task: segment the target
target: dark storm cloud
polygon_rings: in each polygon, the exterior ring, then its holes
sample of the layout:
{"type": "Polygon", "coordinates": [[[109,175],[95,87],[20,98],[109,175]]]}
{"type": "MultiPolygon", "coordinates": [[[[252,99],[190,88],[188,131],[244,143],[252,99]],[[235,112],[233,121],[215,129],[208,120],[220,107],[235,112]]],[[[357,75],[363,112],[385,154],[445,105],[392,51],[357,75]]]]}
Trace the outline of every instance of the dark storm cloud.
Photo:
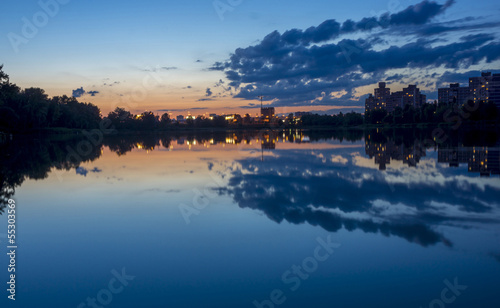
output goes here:
{"type": "MultiPolygon", "coordinates": [[[[470,70],[461,73],[453,72],[445,72],[440,78],[442,85],[446,87],[451,83],[460,83],[460,86],[467,86],[469,81],[469,77],[474,76],[479,76],[481,75],[481,71],[475,70],[470,70]]],[[[494,73],[500,73],[500,70],[496,69],[498,70],[488,70],[494,73]]]]}
{"type": "Polygon", "coordinates": [[[96,96],[94,95],[101,93],[98,91],[89,91],[88,94],[92,95],[90,96],[96,96]]]}
{"type": "MultiPolygon", "coordinates": [[[[348,20],[341,24],[334,20],[328,20],[316,27],[311,27],[305,30],[295,29],[289,30],[281,34],[277,31],[270,33],[258,44],[244,48],[237,48],[227,61],[215,63],[211,69],[223,71],[229,81],[229,85],[240,90],[233,97],[252,100],[261,95],[275,106],[314,104],[321,105],[336,105],[345,106],[362,103],[353,101],[357,95],[353,90],[358,87],[373,84],[386,78],[386,73],[392,69],[431,69],[443,66],[450,69],[467,68],[482,61],[490,62],[500,59],[500,44],[492,33],[476,33],[472,35],[465,35],[452,42],[446,42],[430,37],[418,37],[406,43],[395,45],[389,45],[380,37],[352,39],[341,39],[342,35],[365,32],[374,29],[403,32],[405,28],[416,29],[432,25],[430,20],[446,11],[455,1],[451,1],[441,4],[431,1],[424,1],[393,14],[385,14],[379,17],[364,18],[359,21],[348,20]]],[[[448,31],[457,25],[449,24],[445,26],[441,24],[441,31],[448,31]]],[[[438,31],[427,27],[428,31],[438,31]]]]}
{"type": "Polygon", "coordinates": [[[379,17],[372,17],[364,18],[357,22],[350,20],[340,23],[333,19],[325,21],[316,27],[311,27],[305,30],[293,29],[286,31],[281,35],[279,32],[275,31],[267,36],[260,45],[255,46],[255,51],[263,51],[267,49],[272,49],[275,45],[274,41],[278,40],[281,44],[285,44],[298,45],[296,44],[308,45],[312,43],[319,43],[331,40],[336,38],[343,34],[347,34],[362,31],[367,31],[379,28],[385,28],[390,26],[413,25],[420,25],[425,23],[442,13],[455,2],[453,0],[449,0],[444,4],[439,4],[433,1],[423,1],[416,5],[412,5],[400,12],[393,14],[385,14],[379,17]]]}
{"type": "Polygon", "coordinates": [[[287,48],[284,54],[280,54],[278,59],[276,54],[262,54],[257,58],[253,56],[253,51],[246,52],[241,50],[231,58],[230,65],[226,75],[232,82],[248,84],[240,90],[236,97],[248,99],[254,99],[259,95],[280,99],[292,96],[296,100],[309,100],[319,97],[321,91],[336,91],[375,83],[388,69],[411,68],[435,68],[442,66],[449,68],[469,67],[484,60],[491,62],[500,58],[500,44],[494,41],[494,36],[486,34],[479,34],[462,37],[458,42],[435,46],[436,41],[429,39],[422,39],[400,46],[392,46],[383,50],[376,50],[369,41],[361,39],[355,40],[345,39],[336,44],[328,44],[306,48],[287,48]]]}
{"type": "MultiPolygon", "coordinates": [[[[424,1],[416,5],[412,5],[400,12],[390,15],[389,20],[389,24],[395,25],[418,24],[423,24],[427,23],[430,19],[444,12],[448,8],[456,2],[453,0],[448,0],[445,4],[441,5],[434,2],[424,1]]],[[[384,20],[384,16],[380,18],[384,20]]]]}
{"type": "Polygon", "coordinates": [[[208,96],[212,96],[213,93],[210,88],[207,88],[206,91],[206,95],[204,96],[210,97],[208,96]]]}
{"type": "Polygon", "coordinates": [[[477,23],[475,18],[466,18],[462,19],[439,23],[435,23],[417,26],[400,27],[396,29],[390,29],[394,35],[394,31],[405,35],[409,35],[414,34],[420,36],[429,36],[449,33],[456,32],[473,31],[482,30],[489,30],[500,27],[500,22],[489,22],[477,23]]]}

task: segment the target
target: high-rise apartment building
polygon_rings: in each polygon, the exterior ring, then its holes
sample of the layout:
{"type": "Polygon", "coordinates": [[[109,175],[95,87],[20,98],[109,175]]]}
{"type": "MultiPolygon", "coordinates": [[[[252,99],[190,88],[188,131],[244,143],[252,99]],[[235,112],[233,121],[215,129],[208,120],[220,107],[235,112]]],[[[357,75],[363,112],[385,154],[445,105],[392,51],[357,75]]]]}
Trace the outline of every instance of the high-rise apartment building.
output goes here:
{"type": "Polygon", "coordinates": [[[460,87],[458,83],[450,84],[450,88],[438,88],[438,99],[440,103],[452,103],[463,104],[470,100],[474,102],[484,101],[485,102],[492,102],[500,108],[500,74],[493,74],[490,72],[484,72],[478,77],[470,77],[468,87],[460,87]]]}
{"type": "Polygon", "coordinates": [[[417,85],[410,85],[402,91],[398,91],[391,93],[390,88],[386,88],[386,82],[380,82],[378,88],[374,89],[374,95],[370,95],[365,102],[365,112],[368,111],[380,109],[384,109],[389,112],[393,112],[396,107],[404,108],[407,104],[417,108],[423,105],[426,101],[426,96],[420,93],[420,89],[415,86],[417,85]]]}
{"type": "Polygon", "coordinates": [[[450,84],[449,88],[438,88],[438,102],[443,103],[454,103],[462,105],[466,103],[469,99],[473,99],[472,98],[469,87],[460,87],[459,83],[450,84]]]}

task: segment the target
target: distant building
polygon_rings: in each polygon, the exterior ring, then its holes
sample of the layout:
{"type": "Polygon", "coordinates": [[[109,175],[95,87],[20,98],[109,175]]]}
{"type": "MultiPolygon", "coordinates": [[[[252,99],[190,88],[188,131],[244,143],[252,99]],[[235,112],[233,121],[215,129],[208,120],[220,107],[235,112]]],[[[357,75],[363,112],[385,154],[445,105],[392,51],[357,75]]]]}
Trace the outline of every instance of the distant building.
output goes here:
{"type": "Polygon", "coordinates": [[[275,108],[273,107],[265,107],[261,108],[261,117],[264,122],[270,122],[275,116],[275,108]]]}
{"type": "Polygon", "coordinates": [[[474,102],[479,101],[489,101],[490,84],[493,81],[491,72],[483,72],[480,77],[473,77],[469,78],[469,88],[473,98],[474,102]]]}
{"type": "Polygon", "coordinates": [[[495,104],[500,109],[500,74],[491,74],[491,72],[483,72],[480,77],[473,77],[469,78],[469,86],[474,102],[480,101],[491,102],[495,104]]]}
{"type": "Polygon", "coordinates": [[[438,99],[440,103],[451,103],[455,102],[459,104],[463,104],[470,100],[477,102],[481,101],[494,103],[500,109],[500,74],[493,74],[490,72],[482,72],[480,77],[470,77],[468,87],[460,87],[458,83],[452,84],[451,83],[449,88],[438,88],[438,99]]]}
{"type": "Polygon", "coordinates": [[[369,111],[375,110],[376,109],[376,105],[375,97],[371,94],[369,94],[368,98],[365,99],[365,113],[369,111]]]}
{"type": "Polygon", "coordinates": [[[409,85],[408,87],[403,89],[403,102],[401,108],[403,108],[407,105],[409,105],[415,108],[420,108],[426,101],[426,96],[420,93],[420,89],[415,86],[417,85],[409,85]]]}
{"type": "Polygon", "coordinates": [[[462,105],[466,103],[471,98],[470,87],[460,87],[459,83],[450,84],[449,88],[438,88],[438,103],[456,103],[462,105]]]}
{"type": "Polygon", "coordinates": [[[379,88],[374,89],[374,96],[376,101],[380,104],[379,107],[382,108],[386,108],[387,102],[391,95],[390,88],[386,88],[386,83],[384,82],[379,82],[379,88]]]}
{"type": "Polygon", "coordinates": [[[176,118],[178,122],[183,122],[184,120],[184,116],[182,115],[178,115],[176,118]]]}
{"type": "Polygon", "coordinates": [[[396,107],[401,107],[403,106],[403,102],[404,92],[402,91],[397,91],[393,93],[392,93],[388,100],[387,105],[387,111],[389,112],[393,112],[396,107]]]}
{"type": "Polygon", "coordinates": [[[370,94],[368,98],[366,99],[365,104],[365,111],[382,109],[386,109],[387,108],[387,104],[390,99],[391,94],[389,88],[386,88],[386,83],[384,82],[380,82],[379,84],[379,88],[374,89],[374,95],[370,94]]]}
{"type": "Polygon", "coordinates": [[[247,113],[243,118],[243,124],[249,125],[249,124],[253,123],[253,119],[254,120],[250,115],[250,114],[247,113]]]}
{"type": "Polygon", "coordinates": [[[489,98],[500,110],[500,74],[493,74],[492,79],[492,83],[489,88],[490,93],[489,94],[489,98]]]}
{"type": "Polygon", "coordinates": [[[303,116],[312,114],[309,112],[296,112],[294,113],[295,117],[300,118],[303,116]]]}
{"type": "Polygon", "coordinates": [[[390,94],[390,88],[387,88],[385,82],[380,82],[378,88],[374,89],[374,95],[370,95],[365,101],[365,112],[367,111],[383,109],[387,110],[389,112],[393,112],[396,107],[404,108],[407,104],[416,108],[417,108],[423,105],[426,101],[426,96],[420,93],[420,89],[415,86],[417,85],[410,85],[402,91],[397,91],[390,94]]]}

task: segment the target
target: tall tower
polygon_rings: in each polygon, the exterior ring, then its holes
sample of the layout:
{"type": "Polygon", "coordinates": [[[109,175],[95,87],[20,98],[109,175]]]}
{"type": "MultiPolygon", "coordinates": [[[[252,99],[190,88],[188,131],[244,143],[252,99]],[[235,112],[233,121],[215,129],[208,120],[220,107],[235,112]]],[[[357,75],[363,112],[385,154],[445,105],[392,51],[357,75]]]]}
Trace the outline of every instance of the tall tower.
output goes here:
{"type": "Polygon", "coordinates": [[[263,96],[259,96],[259,97],[261,101],[260,116],[261,117],[263,117],[263,96]]]}

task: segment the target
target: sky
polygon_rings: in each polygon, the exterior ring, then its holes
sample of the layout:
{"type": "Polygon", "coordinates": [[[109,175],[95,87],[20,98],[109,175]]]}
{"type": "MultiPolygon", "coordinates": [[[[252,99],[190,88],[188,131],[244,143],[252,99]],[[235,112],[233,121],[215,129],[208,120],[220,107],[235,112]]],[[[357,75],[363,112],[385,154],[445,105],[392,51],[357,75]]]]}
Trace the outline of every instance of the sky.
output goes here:
{"type": "Polygon", "coordinates": [[[437,99],[437,88],[452,82],[467,83],[468,77],[477,76],[482,71],[498,71],[500,64],[499,20],[500,6],[497,1],[463,0],[416,1],[402,0],[375,1],[359,0],[344,1],[248,0],[136,1],[19,0],[0,2],[0,62],[11,81],[23,88],[42,87],[49,96],[66,95],[96,104],[104,114],[120,106],[138,114],[146,110],[158,113],[188,114],[223,113],[257,114],[262,95],[263,105],[276,107],[278,113],[301,111],[320,111],[328,113],[353,110],[363,112],[364,99],[380,81],[386,81],[393,92],[416,83],[429,99],[437,99]]]}

